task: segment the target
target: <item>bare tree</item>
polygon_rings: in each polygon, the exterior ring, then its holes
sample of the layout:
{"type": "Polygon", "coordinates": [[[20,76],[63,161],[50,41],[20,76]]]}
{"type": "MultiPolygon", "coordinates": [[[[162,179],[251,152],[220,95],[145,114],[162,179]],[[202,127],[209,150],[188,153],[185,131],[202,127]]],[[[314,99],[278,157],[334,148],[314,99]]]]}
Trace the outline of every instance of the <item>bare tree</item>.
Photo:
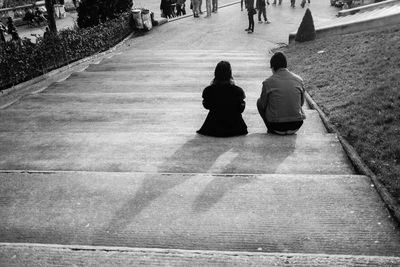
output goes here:
{"type": "Polygon", "coordinates": [[[45,0],[45,6],[47,11],[48,17],[48,25],[51,33],[57,33],[57,28],[55,18],[54,3],[53,1],[55,0],[45,0]]]}

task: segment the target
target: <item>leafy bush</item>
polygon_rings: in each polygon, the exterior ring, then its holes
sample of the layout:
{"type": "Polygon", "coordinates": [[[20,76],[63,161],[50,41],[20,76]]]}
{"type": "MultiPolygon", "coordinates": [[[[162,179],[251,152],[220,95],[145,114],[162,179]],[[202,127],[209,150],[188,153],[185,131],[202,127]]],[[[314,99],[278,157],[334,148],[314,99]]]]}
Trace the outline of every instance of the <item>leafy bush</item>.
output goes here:
{"type": "Polygon", "coordinates": [[[63,66],[80,59],[106,50],[113,46],[131,33],[132,29],[129,22],[129,13],[125,13],[118,18],[90,28],[80,29],[81,28],[61,30],[58,35],[50,35],[45,38],[39,38],[36,44],[32,43],[29,39],[25,39],[21,43],[13,42],[0,43],[0,78],[0,90],[33,78],[48,72],[53,69],[63,66]]]}
{"type": "Polygon", "coordinates": [[[128,11],[132,7],[133,3],[132,0],[83,0],[80,4],[77,10],[78,12],[78,26],[81,28],[91,27],[107,21],[108,20],[116,18],[120,13],[128,11]]]}
{"type": "Polygon", "coordinates": [[[314,28],[313,18],[310,10],[307,7],[307,9],[295,37],[295,41],[302,42],[308,41],[315,40],[316,36],[315,27],[314,28]]]}

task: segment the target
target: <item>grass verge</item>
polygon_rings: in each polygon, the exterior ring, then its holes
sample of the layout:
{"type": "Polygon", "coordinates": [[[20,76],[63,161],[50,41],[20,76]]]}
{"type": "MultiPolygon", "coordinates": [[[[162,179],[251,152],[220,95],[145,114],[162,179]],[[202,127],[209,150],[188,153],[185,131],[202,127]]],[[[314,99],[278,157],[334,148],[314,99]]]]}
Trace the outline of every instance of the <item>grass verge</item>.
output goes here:
{"type": "Polygon", "coordinates": [[[315,101],[322,109],[332,123],[338,128],[339,132],[356,150],[363,160],[400,204],[400,52],[400,25],[395,25],[363,32],[331,37],[303,43],[295,43],[281,49],[287,56],[289,69],[302,76],[305,81],[306,89],[315,101]]]}

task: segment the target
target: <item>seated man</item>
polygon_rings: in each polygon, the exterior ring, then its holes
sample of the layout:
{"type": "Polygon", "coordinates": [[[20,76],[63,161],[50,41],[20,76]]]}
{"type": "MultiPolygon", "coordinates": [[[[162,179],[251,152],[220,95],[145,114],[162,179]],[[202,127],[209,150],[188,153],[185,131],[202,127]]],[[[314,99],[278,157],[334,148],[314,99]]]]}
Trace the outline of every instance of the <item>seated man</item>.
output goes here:
{"type": "Polygon", "coordinates": [[[37,23],[39,27],[41,23],[42,22],[47,23],[47,20],[43,14],[42,10],[40,10],[37,6],[36,8],[34,16],[35,14],[35,20],[37,23]]]}
{"type": "Polygon", "coordinates": [[[264,81],[260,97],[257,102],[257,108],[267,128],[269,133],[285,135],[296,133],[298,129],[302,126],[305,115],[302,106],[304,103],[304,89],[303,80],[298,76],[287,69],[287,61],[285,56],[282,52],[277,52],[271,57],[270,64],[273,75],[264,81]]]}

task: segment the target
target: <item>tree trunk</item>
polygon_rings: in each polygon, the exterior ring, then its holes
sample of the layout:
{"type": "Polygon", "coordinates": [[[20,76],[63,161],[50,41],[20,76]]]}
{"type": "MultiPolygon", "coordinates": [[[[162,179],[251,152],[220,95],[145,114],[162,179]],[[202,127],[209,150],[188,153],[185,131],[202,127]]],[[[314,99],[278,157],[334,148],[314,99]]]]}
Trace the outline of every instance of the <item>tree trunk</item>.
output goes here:
{"type": "Polygon", "coordinates": [[[51,33],[57,33],[57,28],[55,18],[54,4],[53,0],[45,0],[45,6],[47,11],[48,17],[48,25],[51,33]]]}

